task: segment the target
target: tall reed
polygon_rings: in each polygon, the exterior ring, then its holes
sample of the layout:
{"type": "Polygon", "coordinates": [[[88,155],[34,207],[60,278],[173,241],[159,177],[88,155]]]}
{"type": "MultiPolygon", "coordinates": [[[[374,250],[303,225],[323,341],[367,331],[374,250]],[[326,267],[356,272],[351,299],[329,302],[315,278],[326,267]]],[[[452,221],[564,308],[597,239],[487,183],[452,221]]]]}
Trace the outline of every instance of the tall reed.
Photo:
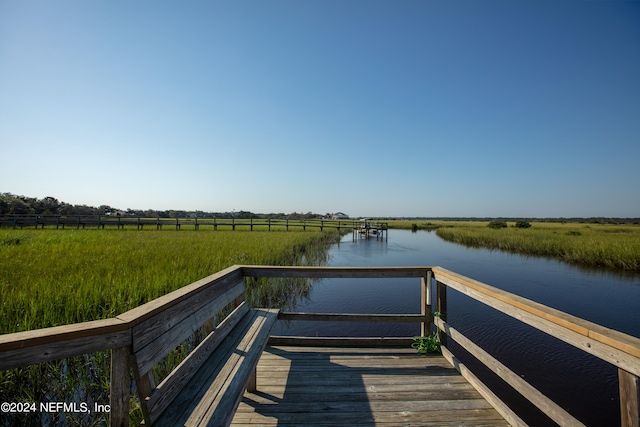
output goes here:
{"type": "Polygon", "coordinates": [[[490,248],[524,254],[554,257],[565,262],[582,265],[632,271],[640,271],[640,226],[629,225],[579,224],[544,223],[537,222],[530,228],[522,229],[511,226],[501,229],[492,229],[487,227],[485,222],[456,224],[452,227],[441,227],[435,232],[445,240],[469,246],[490,248]]]}
{"type": "Polygon", "coordinates": [[[0,293],[2,297],[0,316],[0,334],[112,317],[215,272],[234,264],[297,264],[317,246],[323,247],[336,240],[337,233],[313,231],[300,232],[232,231],[197,231],[77,230],[1,230],[0,235],[0,293]]]}

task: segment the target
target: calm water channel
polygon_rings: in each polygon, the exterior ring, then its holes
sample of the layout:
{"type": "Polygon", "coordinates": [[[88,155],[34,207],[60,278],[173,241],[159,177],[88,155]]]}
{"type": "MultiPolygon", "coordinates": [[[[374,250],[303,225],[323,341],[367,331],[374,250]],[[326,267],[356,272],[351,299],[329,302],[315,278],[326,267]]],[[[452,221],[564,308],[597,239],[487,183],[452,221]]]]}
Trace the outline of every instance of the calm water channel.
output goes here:
{"type": "MultiPolygon", "coordinates": [[[[438,265],[477,280],[607,327],[640,337],[640,275],[581,268],[567,265],[551,259],[508,254],[503,252],[469,248],[443,241],[434,232],[390,230],[387,242],[375,239],[353,241],[350,233],[330,250],[329,266],[395,266],[438,265]]],[[[588,426],[620,426],[617,369],[612,366],[469,298],[449,288],[447,320],[454,326],[588,426]]],[[[308,299],[298,302],[295,311],[369,313],[419,313],[420,290],[419,279],[326,279],[314,283],[308,299]]],[[[419,324],[405,324],[322,322],[297,321],[277,324],[273,334],[319,336],[411,336],[419,334],[419,324]]],[[[484,371],[454,343],[450,343],[451,350],[480,377],[497,388],[501,398],[517,408],[518,413],[532,425],[556,425],[520,399],[490,373],[484,371]]]]}

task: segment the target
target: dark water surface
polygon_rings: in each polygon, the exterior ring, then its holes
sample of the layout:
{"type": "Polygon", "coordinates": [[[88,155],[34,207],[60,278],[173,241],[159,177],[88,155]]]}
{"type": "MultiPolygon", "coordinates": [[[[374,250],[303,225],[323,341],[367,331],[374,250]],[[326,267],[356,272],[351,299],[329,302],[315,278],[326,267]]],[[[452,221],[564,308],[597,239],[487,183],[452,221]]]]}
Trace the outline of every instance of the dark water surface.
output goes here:
{"type": "MultiPolygon", "coordinates": [[[[551,259],[510,254],[491,250],[469,248],[443,241],[434,232],[391,230],[387,241],[373,239],[352,241],[352,235],[347,235],[330,250],[329,266],[440,266],[496,287],[607,327],[640,337],[640,274],[629,274],[570,266],[551,259]]],[[[449,288],[447,321],[588,426],[620,426],[617,368],[494,310],[449,288]]],[[[308,300],[298,302],[296,311],[367,313],[419,313],[420,290],[419,279],[325,279],[314,283],[308,300]]],[[[277,323],[273,334],[317,336],[411,336],[419,334],[419,324],[319,322],[299,322],[277,323]]],[[[451,350],[480,377],[498,390],[500,397],[516,407],[519,414],[532,425],[556,425],[519,400],[509,388],[479,366],[475,361],[454,343],[450,343],[451,350]]]]}

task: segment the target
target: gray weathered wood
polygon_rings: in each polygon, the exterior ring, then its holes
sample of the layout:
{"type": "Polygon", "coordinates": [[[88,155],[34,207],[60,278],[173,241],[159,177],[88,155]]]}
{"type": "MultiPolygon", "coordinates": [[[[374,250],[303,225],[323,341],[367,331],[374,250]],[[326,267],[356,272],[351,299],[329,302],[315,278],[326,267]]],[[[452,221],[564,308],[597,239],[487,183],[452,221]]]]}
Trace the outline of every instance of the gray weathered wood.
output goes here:
{"type": "Polygon", "coordinates": [[[123,347],[115,348],[111,349],[110,396],[110,427],[127,427],[129,424],[129,406],[131,386],[130,367],[130,361],[131,345],[123,347]]]}
{"type": "MultiPolygon", "coordinates": [[[[72,334],[58,337],[59,341],[1,351],[2,355],[0,359],[0,370],[4,370],[57,360],[64,358],[116,348],[131,344],[131,333],[127,330],[105,333],[93,331],[96,335],[74,338],[72,334]]],[[[18,337],[23,334],[10,334],[18,337]]],[[[44,331],[46,332],[46,328],[37,332],[44,331]]]]}
{"type": "Polygon", "coordinates": [[[131,327],[143,322],[156,315],[169,309],[195,294],[202,292],[203,290],[212,286],[219,287],[227,283],[234,285],[240,282],[243,278],[240,267],[235,266],[231,266],[219,272],[190,284],[179,289],[119,315],[116,318],[125,322],[131,327]]]}
{"type": "Polygon", "coordinates": [[[442,346],[441,349],[443,355],[461,374],[509,423],[512,427],[527,427],[527,424],[481,381],[444,346],[442,346]]]}
{"type": "MultiPolygon", "coordinates": [[[[172,304],[167,304],[164,309],[151,314],[143,313],[144,321],[137,318],[132,323],[132,329],[134,344],[134,350],[136,352],[172,328],[176,325],[222,296],[232,295],[236,296],[244,291],[244,284],[243,280],[232,276],[220,280],[216,282],[207,283],[199,289],[182,298],[178,303],[172,304]]],[[[208,310],[206,309],[200,312],[200,316],[208,310]]],[[[197,321],[204,324],[204,320],[201,321],[199,316],[197,321]]],[[[118,317],[125,318],[127,313],[118,317]]]]}
{"type": "Polygon", "coordinates": [[[197,347],[190,354],[162,383],[157,386],[155,392],[145,400],[145,404],[149,413],[149,418],[152,422],[155,421],[169,403],[174,399],[193,377],[201,366],[220,345],[222,342],[246,315],[249,311],[248,304],[242,304],[222,322],[216,330],[211,334],[197,347]]]}
{"type": "Polygon", "coordinates": [[[315,278],[377,278],[392,277],[396,278],[411,277],[421,278],[431,267],[325,267],[303,266],[250,266],[242,265],[241,268],[245,276],[250,277],[292,277],[315,278]]]}
{"type": "Polygon", "coordinates": [[[406,347],[410,347],[413,342],[413,338],[380,337],[382,338],[352,337],[311,337],[289,336],[271,336],[269,340],[270,345],[304,346],[319,347],[406,347]]]}
{"type": "Polygon", "coordinates": [[[54,344],[74,339],[104,335],[122,331],[128,329],[128,324],[118,319],[106,319],[99,320],[32,330],[8,334],[0,334],[0,352],[5,352],[10,350],[21,349],[43,345],[54,344]]]}
{"type": "Polygon", "coordinates": [[[421,323],[421,335],[426,336],[430,334],[431,316],[431,282],[432,272],[427,270],[426,275],[421,277],[421,302],[420,306],[422,315],[427,317],[427,319],[421,323]]]}
{"type": "Polygon", "coordinates": [[[640,427],[640,386],[638,377],[619,368],[619,383],[621,418],[621,423],[622,427],[640,427]]]}
{"type": "Polygon", "coordinates": [[[231,426],[300,425],[419,425],[443,426],[460,425],[508,426],[507,422],[481,396],[442,356],[420,357],[411,349],[278,347],[271,346],[265,350],[258,365],[259,392],[255,393],[246,392],[235,414],[231,426]]]}
{"type": "Polygon", "coordinates": [[[445,332],[446,334],[490,369],[549,417],[560,425],[565,426],[584,427],[584,424],[577,420],[566,411],[520,377],[499,361],[441,319],[436,318],[435,322],[439,329],[445,332]]]}
{"type": "MultiPolygon", "coordinates": [[[[437,308],[438,314],[441,318],[446,319],[447,317],[447,290],[446,285],[438,281],[436,282],[437,302],[437,308]]],[[[448,346],[447,336],[444,332],[438,329],[438,339],[442,346],[448,346]]]]}
{"type": "Polygon", "coordinates": [[[415,314],[364,314],[342,313],[317,313],[295,312],[281,312],[278,319],[285,320],[327,321],[369,322],[400,322],[409,323],[424,322],[430,319],[427,315],[415,314]]]}
{"type": "Polygon", "coordinates": [[[640,377],[640,339],[615,331],[603,327],[560,311],[529,300],[440,268],[436,267],[434,271],[437,280],[466,295],[534,327],[597,357],[640,377]]]}
{"type": "Polygon", "coordinates": [[[188,384],[183,387],[167,408],[156,421],[154,425],[164,426],[185,425],[228,425],[239,401],[251,378],[251,375],[270,334],[270,330],[277,319],[277,310],[253,309],[231,330],[229,334],[216,350],[202,363],[200,368],[188,384]]]}
{"type": "MultiPolygon", "coordinates": [[[[163,402],[162,396],[170,396],[166,389],[189,387],[191,381],[179,378],[194,368],[178,369],[158,391],[148,373],[156,362],[196,328],[204,325],[208,332],[215,326],[211,320],[223,302],[243,299],[241,283],[245,275],[252,277],[368,278],[387,277],[417,277],[422,283],[421,314],[404,315],[287,313],[282,317],[312,320],[412,321],[423,323],[422,332],[426,332],[431,310],[428,276],[432,273],[438,285],[438,310],[446,317],[446,288],[451,287],[464,294],[612,364],[619,368],[622,418],[627,425],[638,425],[638,377],[640,373],[640,339],[606,328],[490,286],[439,267],[301,267],[233,266],[111,319],[12,334],[0,335],[0,369],[8,369],[113,348],[115,366],[124,364],[124,349],[130,346],[135,356],[134,372],[138,382],[138,391],[149,396],[144,402],[163,402]]],[[[412,339],[273,337],[269,342],[327,346],[410,346],[412,339]]],[[[251,337],[264,333],[260,326],[250,331],[238,329],[233,340],[246,340],[244,350],[236,348],[239,353],[229,353],[232,361],[255,356],[251,337]]],[[[246,386],[254,383],[252,369],[242,364],[240,381],[246,386]]],[[[191,364],[200,359],[212,360],[218,351],[203,351],[192,356],[191,364]]],[[[483,351],[461,338],[461,342],[482,358],[483,351]]],[[[322,379],[321,373],[307,372],[309,384],[322,379]]],[[[212,408],[200,408],[196,413],[206,419],[212,408]]],[[[114,399],[124,394],[120,381],[115,387],[114,399]]],[[[411,381],[403,378],[405,390],[399,393],[410,393],[411,381]]],[[[488,364],[501,371],[499,362],[489,359],[488,364]]],[[[553,406],[542,402],[544,412],[554,411],[553,406]]],[[[534,402],[536,394],[525,390],[525,395],[534,402]]],[[[300,365],[293,370],[305,369],[305,362],[296,362],[300,365]]],[[[236,372],[229,363],[224,372],[236,372]]],[[[115,411],[113,420],[123,418],[115,411]]],[[[238,383],[234,382],[230,389],[237,390],[238,383]]],[[[78,226],[87,222],[78,217],[78,226]]],[[[442,337],[446,353],[446,333],[442,337]]],[[[362,414],[353,414],[355,420],[362,414]]],[[[477,381],[471,374],[470,381],[477,381]]]]}
{"type": "Polygon", "coordinates": [[[154,337],[156,338],[141,349],[137,342],[137,336],[146,341],[145,331],[138,329],[148,323],[146,322],[134,328],[133,339],[134,346],[139,349],[135,352],[138,366],[141,372],[147,372],[155,364],[167,354],[167,349],[173,349],[183,342],[214,315],[221,310],[227,305],[235,300],[238,292],[243,292],[244,288],[244,284],[238,284],[220,296],[206,304],[196,311],[169,329],[165,328],[165,332],[161,335],[154,337]]]}

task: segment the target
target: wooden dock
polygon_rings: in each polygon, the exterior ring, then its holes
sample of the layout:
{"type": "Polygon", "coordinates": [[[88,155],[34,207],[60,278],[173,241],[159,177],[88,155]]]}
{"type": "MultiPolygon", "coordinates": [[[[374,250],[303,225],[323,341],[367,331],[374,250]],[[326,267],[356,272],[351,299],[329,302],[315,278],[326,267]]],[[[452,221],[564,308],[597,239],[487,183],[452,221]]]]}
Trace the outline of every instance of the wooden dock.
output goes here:
{"type": "Polygon", "coordinates": [[[353,232],[353,241],[357,238],[370,239],[368,238],[375,237],[377,241],[379,239],[384,240],[388,240],[388,223],[384,222],[371,221],[367,220],[362,220],[354,225],[353,232]]]}
{"type": "MultiPolygon", "coordinates": [[[[20,215],[8,214],[0,216],[0,228],[26,228],[43,229],[47,227],[58,229],[70,228],[75,229],[95,228],[99,229],[112,228],[122,229],[134,227],[138,230],[149,229],[163,230],[163,227],[178,230],[236,230],[263,231],[282,230],[286,231],[297,230],[318,229],[322,232],[326,229],[334,229],[339,232],[358,229],[361,223],[355,220],[295,219],[253,218],[179,218],[118,216],[100,215],[20,215]]],[[[376,228],[384,226],[386,231],[386,223],[376,223],[376,228]]]]}
{"type": "Polygon", "coordinates": [[[321,426],[384,426],[388,425],[437,426],[455,425],[478,426],[508,426],[507,422],[443,356],[418,356],[414,349],[268,346],[258,363],[257,392],[245,392],[231,425],[236,427],[288,425],[321,426]]]}
{"type": "MultiPolygon", "coordinates": [[[[640,338],[630,336],[526,299],[440,267],[308,267],[235,265],[112,318],[30,331],[0,335],[0,370],[9,370],[109,350],[111,354],[110,372],[101,374],[109,381],[109,414],[96,413],[82,423],[127,426],[136,413],[130,405],[133,396],[131,371],[141,403],[146,425],[306,425],[439,425],[527,426],[527,422],[499,396],[516,393],[540,410],[542,414],[560,426],[585,427],[583,423],[457,329],[455,318],[447,319],[447,289],[452,289],[612,365],[618,372],[621,427],[640,427],[640,338]],[[327,278],[413,278],[421,290],[420,313],[302,313],[247,307],[245,282],[249,278],[327,278]],[[442,356],[419,357],[411,347],[412,337],[279,337],[271,334],[271,328],[277,320],[419,323],[423,337],[437,327],[442,356]],[[482,382],[454,353],[457,346],[465,350],[511,387],[501,392],[482,382]],[[174,360],[169,370],[169,353],[178,346],[189,352],[181,361],[174,360]],[[196,348],[185,345],[200,334],[196,348]],[[449,339],[458,345],[449,346],[449,339]]],[[[17,411],[4,413],[8,425],[23,425],[38,413],[21,413],[17,411]]],[[[33,419],[32,424],[43,424],[47,420],[33,419]]],[[[63,377],[76,372],[55,373],[63,377]]]]}

